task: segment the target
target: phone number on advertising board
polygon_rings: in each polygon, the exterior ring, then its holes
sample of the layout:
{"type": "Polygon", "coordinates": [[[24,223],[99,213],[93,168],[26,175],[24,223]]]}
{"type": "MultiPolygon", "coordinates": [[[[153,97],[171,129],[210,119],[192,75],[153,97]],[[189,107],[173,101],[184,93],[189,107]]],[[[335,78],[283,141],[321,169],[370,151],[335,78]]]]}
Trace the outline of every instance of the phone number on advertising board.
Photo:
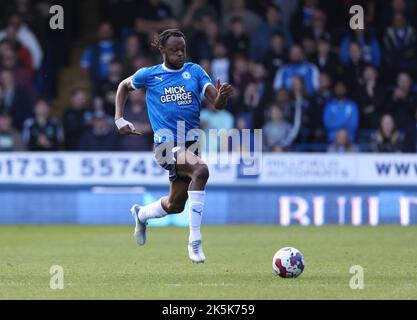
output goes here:
{"type": "Polygon", "coordinates": [[[155,176],[161,176],[165,173],[163,169],[158,166],[155,162],[150,162],[143,159],[115,158],[90,158],[86,157],[78,158],[74,161],[70,161],[66,158],[61,158],[57,157],[51,158],[23,158],[3,159],[0,160],[0,177],[3,178],[20,177],[19,178],[31,177],[40,178],[45,177],[62,178],[74,172],[79,176],[86,178],[97,177],[104,178],[109,177],[144,176],[148,175],[155,176]],[[76,166],[75,171],[73,166],[76,166]]]}

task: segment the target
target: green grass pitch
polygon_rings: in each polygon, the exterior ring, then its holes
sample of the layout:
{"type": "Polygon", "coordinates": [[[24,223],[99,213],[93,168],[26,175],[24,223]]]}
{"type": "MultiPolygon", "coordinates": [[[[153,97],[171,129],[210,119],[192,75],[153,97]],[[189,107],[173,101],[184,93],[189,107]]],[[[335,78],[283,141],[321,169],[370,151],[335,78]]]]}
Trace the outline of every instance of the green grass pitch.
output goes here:
{"type": "Polygon", "coordinates": [[[133,227],[32,226],[28,227],[1,226],[0,231],[0,299],[137,299],[141,300],[168,299],[247,299],[251,300],[264,299],[272,300],[291,299],[417,299],[417,228],[393,226],[369,227],[313,227],[243,226],[203,227],[203,233],[207,262],[203,265],[194,265],[188,259],[186,243],[189,230],[182,228],[150,228],[146,247],[138,247],[133,239],[133,227]],[[286,246],[296,247],[304,254],[306,266],[304,273],[298,279],[282,279],[272,274],[272,257],[277,250],[286,246]],[[348,284],[353,275],[349,272],[352,265],[361,265],[364,269],[365,289],[352,291],[348,284]],[[51,276],[49,272],[52,265],[61,265],[64,270],[64,290],[51,290],[49,285],[51,276]]]}

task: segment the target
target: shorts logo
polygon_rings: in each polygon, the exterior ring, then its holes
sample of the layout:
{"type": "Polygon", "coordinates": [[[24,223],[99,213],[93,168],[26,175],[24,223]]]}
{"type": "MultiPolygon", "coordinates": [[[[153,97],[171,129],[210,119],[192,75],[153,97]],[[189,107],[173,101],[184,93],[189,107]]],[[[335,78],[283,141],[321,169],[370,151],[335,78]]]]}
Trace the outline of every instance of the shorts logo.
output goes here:
{"type": "Polygon", "coordinates": [[[185,71],[182,75],[185,80],[187,80],[191,79],[191,74],[190,73],[186,71],[186,73],[185,71]]]}

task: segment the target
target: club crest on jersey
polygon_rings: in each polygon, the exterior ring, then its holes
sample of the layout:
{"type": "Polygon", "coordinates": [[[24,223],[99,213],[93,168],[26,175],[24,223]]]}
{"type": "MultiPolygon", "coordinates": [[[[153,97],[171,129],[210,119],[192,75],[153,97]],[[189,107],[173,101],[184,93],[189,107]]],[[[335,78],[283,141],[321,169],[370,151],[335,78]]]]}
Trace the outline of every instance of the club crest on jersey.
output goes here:
{"type": "Polygon", "coordinates": [[[182,77],[186,80],[190,80],[191,78],[191,74],[187,71],[185,71],[182,75],[182,77]]]}

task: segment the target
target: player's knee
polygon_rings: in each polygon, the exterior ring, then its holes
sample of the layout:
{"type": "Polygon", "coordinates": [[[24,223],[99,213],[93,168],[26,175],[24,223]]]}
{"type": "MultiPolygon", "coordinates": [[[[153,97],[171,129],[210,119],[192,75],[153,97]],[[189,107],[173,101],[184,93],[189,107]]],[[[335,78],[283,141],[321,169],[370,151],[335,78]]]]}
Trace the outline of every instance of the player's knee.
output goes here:
{"type": "Polygon", "coordinates": [[[194,171],[194,175],[193,175],[195,180],[198,180],[205,183],[208,181],[209,177],[209,171],[208,166],[204,164],[201,164],[197,166],[194,171]]]}
{"type": "Polygon", "coordinates": [[[183,212],[185,208],[185,204],[176,203],[174,202],[169,202],[168,200],[167,207],[167,213],[170,214],[178,214],[183,212]]]}

